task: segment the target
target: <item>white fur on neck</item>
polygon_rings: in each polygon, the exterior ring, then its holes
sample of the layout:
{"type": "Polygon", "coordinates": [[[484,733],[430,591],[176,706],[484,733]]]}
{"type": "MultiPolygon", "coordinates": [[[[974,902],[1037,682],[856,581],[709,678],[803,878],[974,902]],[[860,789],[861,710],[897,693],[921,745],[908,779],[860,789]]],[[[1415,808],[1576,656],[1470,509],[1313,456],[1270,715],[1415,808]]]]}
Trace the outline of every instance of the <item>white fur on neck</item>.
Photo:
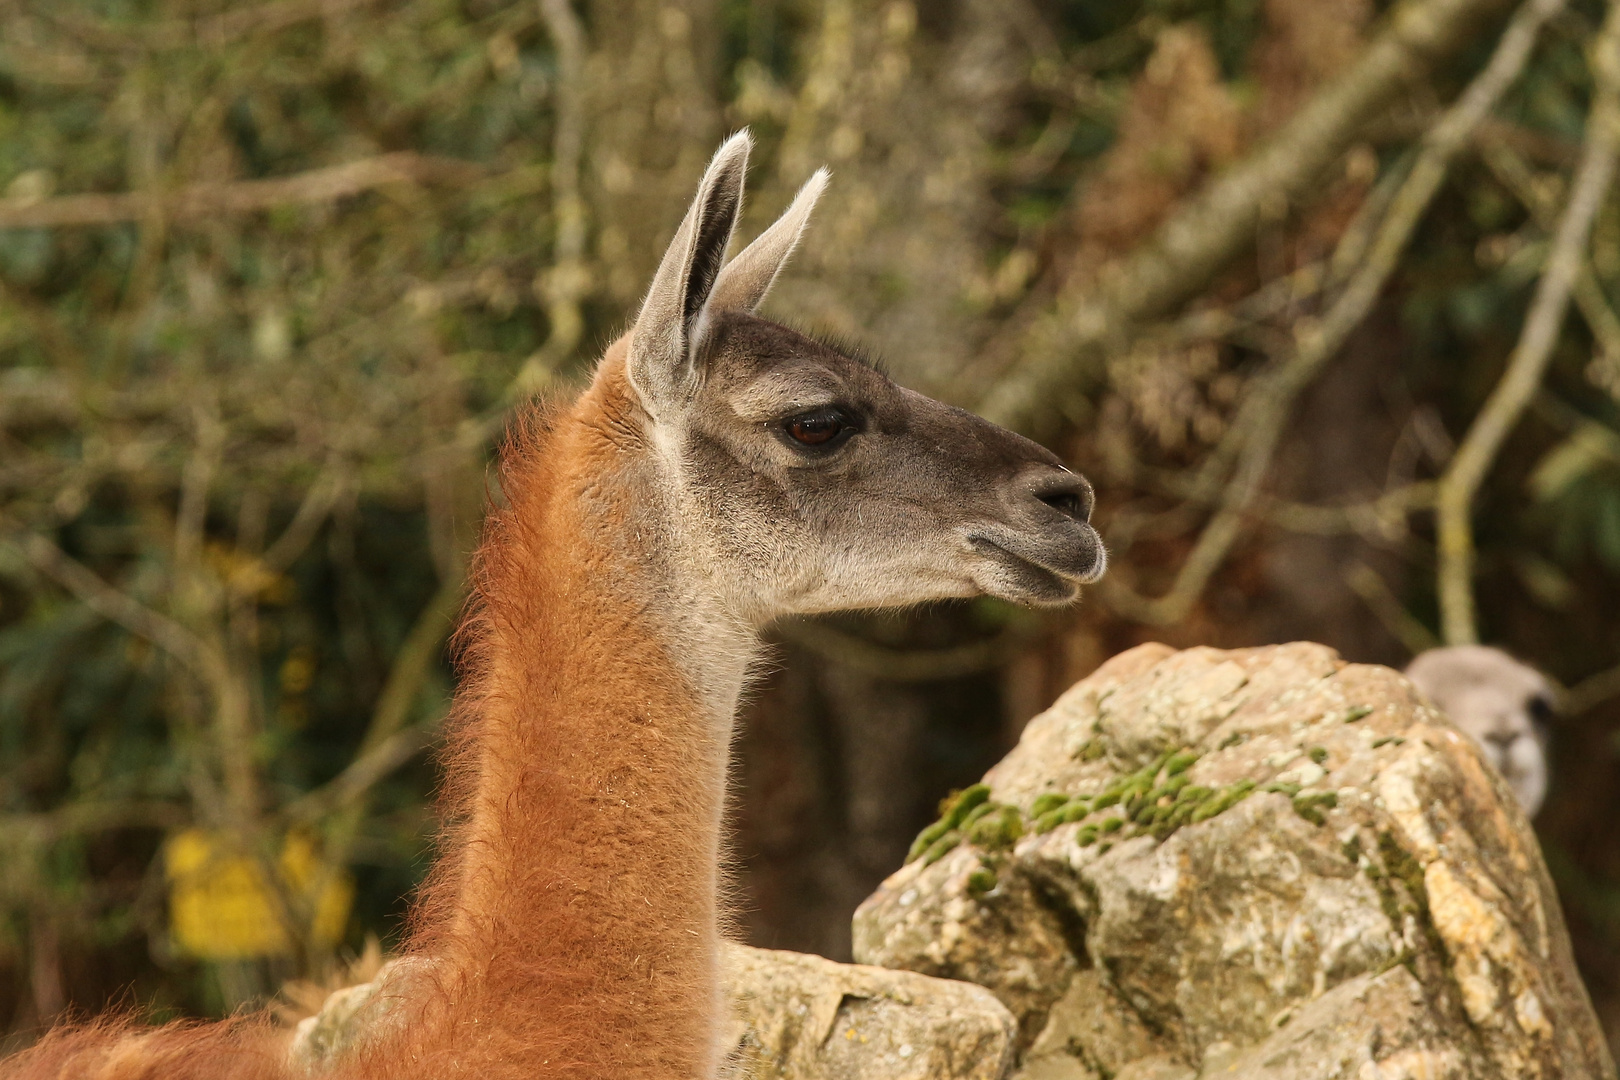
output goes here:
{"type": "Polygon", "coordinates": [[[665,577],[658,607],[670,635],[670,655],[703,703],[709,717],[729,742],[739,701],[760,648],[759,626],[734,595],[712,552],[693,549],[693,530],[680,527],[696,513],[685,493],[681,464],[681,447],[686,434],[678,425],[653,421],[647,426],[648,443],[657,473],[663,544],[660,563],[665,577]]]}

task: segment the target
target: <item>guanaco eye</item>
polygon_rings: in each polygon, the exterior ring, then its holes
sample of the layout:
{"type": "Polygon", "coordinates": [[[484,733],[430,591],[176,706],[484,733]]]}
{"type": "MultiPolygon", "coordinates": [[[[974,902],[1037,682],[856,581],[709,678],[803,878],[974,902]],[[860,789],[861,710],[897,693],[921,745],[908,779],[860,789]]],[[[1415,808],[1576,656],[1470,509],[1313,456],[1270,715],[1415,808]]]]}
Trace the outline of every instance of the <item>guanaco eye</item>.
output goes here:
{"type": "Polygon", "coordinates": [[[782,429],[789,439],[804,448],[826,449],[839,442],[855,431],[855,424],[845,413],[835,408],[828,408],[789,418],[782,422],[782,429]]]}

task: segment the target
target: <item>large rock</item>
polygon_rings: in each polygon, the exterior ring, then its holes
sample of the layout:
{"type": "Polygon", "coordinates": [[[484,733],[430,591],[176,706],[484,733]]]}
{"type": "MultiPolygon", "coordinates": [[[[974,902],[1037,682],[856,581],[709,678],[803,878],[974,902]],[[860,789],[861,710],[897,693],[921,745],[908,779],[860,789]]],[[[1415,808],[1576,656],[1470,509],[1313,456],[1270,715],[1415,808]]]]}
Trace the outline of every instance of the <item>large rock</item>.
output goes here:
{"type": "Polygon", "coordinates": [[[817,956],[731,945],[725,955],[725,983],[735,1011],[727,1045],[734,1047],[727,1076],[736,1080],[778,1078],[806,1080],[1001,1080],[1013,1064],[1016,1028],[1012,1016],[990,991],[975,985],[880,968],[836,963],[817,956]]]}
{"type": "MultiPolygon", "coordinates": [[[[724,957],[724,983],[733,1009],[724,1034],[729,1052],[723,1076],[732,1080],[1002,1080],[1013,1065],[1016,1025],[1009,1011],[984,987],[901,971],[836,963],[816,956],[727,945],[724,957]]],[[[301,1022],[290,1047],[293,1060],[310,1073],[319,1073],[364,1041],[386,1036],[390,1024],[408,1011],[412,982],[423,962],[393,961],[371,982],[334,992],[318,1014],[301,1022]]]]}
{"type": "Polygon", "coordinates": [[[1022,1080],[1189,1078],[1612,1078],[1613,1066],[1574,965],[1559,906],[1533,835],[1511,795],[1474,748],[1390,669],[1343,663],[1325,646],[1297,644],[1228,652],[1146,645],[1113,659],[1029,725],[1018,747],[921,839],[915,859],[891,877],[856,913],[855,948],[861,962],[979,983],[993,990],[1018,1018],[1022,1080]]]}

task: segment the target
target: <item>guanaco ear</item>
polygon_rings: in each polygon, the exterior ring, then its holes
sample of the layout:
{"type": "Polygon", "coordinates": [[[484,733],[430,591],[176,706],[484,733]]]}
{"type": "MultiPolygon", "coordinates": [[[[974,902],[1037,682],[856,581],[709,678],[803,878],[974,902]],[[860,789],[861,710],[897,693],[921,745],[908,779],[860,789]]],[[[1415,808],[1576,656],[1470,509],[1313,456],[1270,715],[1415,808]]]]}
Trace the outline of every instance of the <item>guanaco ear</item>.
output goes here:
{"type": "Polygon", "coordinates": [[[664,256],[633,328],[627,361],[627,373],[644,406],[655,415],[684,404],[698,387],[701,373],[695,369],[709,301],[740,211],[751,138],[745,129],[732,136],[717,151],[703,177],[696,196],[664,256]]]}
{"type": "Polygon", "coordinates": [[[801,188],[786,211],[737,256],[724,266],[715,284],[709,303],[711,310],[754,312],[764,299],[779,273],[799,243],[816,203],[825,189],[830,175],[826,168],[819,168],[801,188]]]}

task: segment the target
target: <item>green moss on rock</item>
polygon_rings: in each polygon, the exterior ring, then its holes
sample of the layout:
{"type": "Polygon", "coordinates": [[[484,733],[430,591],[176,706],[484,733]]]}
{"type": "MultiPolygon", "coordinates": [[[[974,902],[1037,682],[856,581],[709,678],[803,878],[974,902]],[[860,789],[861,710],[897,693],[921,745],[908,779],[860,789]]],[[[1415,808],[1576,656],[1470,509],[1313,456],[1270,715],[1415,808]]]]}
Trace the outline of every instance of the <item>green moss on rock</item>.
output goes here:
{"type": "MultiPolygon", "coordinates": [[[[988,802],[991,792],[988,785],[978,783],[942,800],[940,819],[922,831],[913,843],[906,859],[908,863],[933,852],[935,848],[944,837],[961,826],[974,811],[988,802]]],[[[942,851],[928,859],[930,864],[956,844],[952,843],[942,851]]]]}
{"type": "Polygon", "coordinates": [[[968,841],[991,852],[1010,849],[1024,833],[1023,818],[1016,808],[1009,806],[992,805],[990,811],[977,819],[967,834],[968,841]]]}
{"type": "Polygon", "coordinates": [[[1038,818],[1062,807],[1070,801],[1070,797],[1066,794],[1054,792],[1047,792],[1037,797],[1032,804],[1030,812],[1031,816],[1038,818]]]}
{"type": "Polygon", "coordinates": [[[962,834],[957,830],[950,830],[938,838],[921,853],[921,858],[924,866],[931,865],[955,848],[962,841],[962,834]]]}
{"type": "Polygon", "coordinates": [[[994,869],[987,866],[981,866],[970,874],[966,883],[966,889],[969,895],[977,900],[996,889],[998,882],[998,878],[994,869]]]}
{"type": "Polygon", "coordinates": [[[1338,801],[1336,792],[1326,792],[1303,793],[1293,796],[1292,803],[1295,812],[1301,817],[1315,825],[1325,825],[1326,819],[1322,809],[1337,808],[1338,801]]]}

